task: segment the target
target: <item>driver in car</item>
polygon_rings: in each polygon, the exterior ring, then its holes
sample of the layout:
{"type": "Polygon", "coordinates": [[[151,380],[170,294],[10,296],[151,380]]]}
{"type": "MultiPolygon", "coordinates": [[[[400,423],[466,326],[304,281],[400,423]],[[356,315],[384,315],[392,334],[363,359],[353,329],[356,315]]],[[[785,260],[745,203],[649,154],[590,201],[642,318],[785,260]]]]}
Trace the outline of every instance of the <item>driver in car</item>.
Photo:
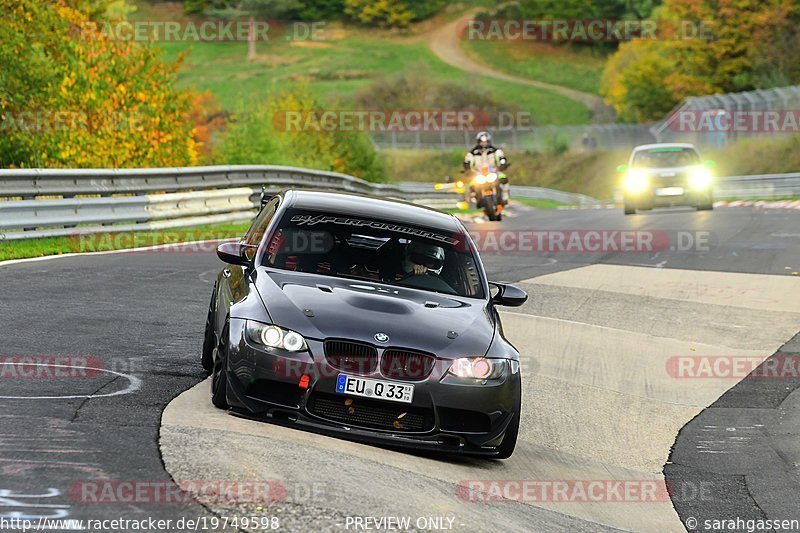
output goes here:
{"type": "Polygon", "coordinates": [[[397,279],[399,279],[413,275],[424,275],[430,273],[439,275],[443,269],[445,256],[443,248],[433,245],[417,242],[412,242],[406,246],[404,253],[404,258],[402,262],[402,272],[398,273],[397,279]]]}

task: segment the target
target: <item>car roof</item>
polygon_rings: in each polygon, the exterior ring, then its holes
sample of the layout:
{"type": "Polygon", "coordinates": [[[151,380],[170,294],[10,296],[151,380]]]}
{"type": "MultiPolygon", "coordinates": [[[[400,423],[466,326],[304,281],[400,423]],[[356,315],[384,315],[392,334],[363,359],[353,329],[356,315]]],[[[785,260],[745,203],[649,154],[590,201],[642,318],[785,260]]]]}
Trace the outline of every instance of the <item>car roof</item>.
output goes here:
{"type": "Polygon", "coordinates": [[[292,189],[285,191],[286,207],[314,210],[349,216],[358,216],[401,223],[449,232],[461,230],[461,225],[454,216],[431,208],[399,200],[377,198],[365,195],[327,191],[315,191],[292,189]]]}
{"type": "Polygon", "coordinates": [[[648,144],[636,146],[633,150],[634,152],[652,149],[659,148],[684,148],[697,149],[694,145],[690,143],[654,143],[652,144],[648,144]]]}

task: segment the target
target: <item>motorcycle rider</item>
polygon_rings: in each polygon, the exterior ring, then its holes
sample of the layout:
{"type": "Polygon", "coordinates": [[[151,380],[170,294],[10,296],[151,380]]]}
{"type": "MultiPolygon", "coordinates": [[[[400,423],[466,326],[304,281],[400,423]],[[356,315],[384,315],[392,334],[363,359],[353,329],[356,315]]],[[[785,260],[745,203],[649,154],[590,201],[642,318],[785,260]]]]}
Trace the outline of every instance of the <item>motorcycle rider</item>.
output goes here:
{"type": "MultiPolygon", "coordinates": [[[[500,203],[504,206],[508,204],[510,187],[507,176],[501,171],[506,170],[510,165],[502,149],[497,148],[492,145],[492,135],[487,131],[480,131],[476,136],[476,144],[466,155],[464,161],[464,172],[475,171],[479,171],[484,166],[494,166],[498,171],[498,179],[495,185],[497,196],[501,201],[500,203]]],[[[474,196],[474,188],[470,185],[471,192],[474,196]]]]}

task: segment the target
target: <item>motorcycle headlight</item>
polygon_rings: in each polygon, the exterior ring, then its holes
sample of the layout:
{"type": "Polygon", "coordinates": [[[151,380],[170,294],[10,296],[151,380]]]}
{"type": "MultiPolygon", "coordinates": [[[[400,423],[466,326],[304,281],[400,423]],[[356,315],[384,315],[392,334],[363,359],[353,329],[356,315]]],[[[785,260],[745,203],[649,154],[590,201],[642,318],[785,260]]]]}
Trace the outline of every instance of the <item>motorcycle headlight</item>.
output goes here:
{"type": "Polygon", "coordinates": [[[478,184],[483,184],[486,182],[486,178],[482,175],[478,175],[474,180],[475,183],[478,184]]]}
{"type": "Polygon", "coordinates": [[[472,379],[483,380],[496,379],[502,377],[509,361],[502,359],[490,359],[482,357],[476,357],[474,358],[463,358],[455,359],[448,371],[448,373],[463,379],[472,379]]]}
{"type": "Polygon", "coordinates": [[[264,324],[248,320],[245,329],[248,340],[260,345],[272,348],[277,348],[292,352],[299,352],[307,349],[307,344],[304,338],[299,333],[269,324],[264,324]]]}
{"type": "Polygon", "coordinates": [[[639,169],[631,169],[626,176],[623,185],[626,191],[633,193],[638,193],[643,191],[648,185],[649,181],[646,173],[639,169]]]}
{"type": "Polygon", "coordinates": [[[711,185],[712,177],[711,172],[708,168],[700,166],[693,169],[689,176],[689,183],[692,188],[697,189],[706,189],[711,185]]]}
{"type": "Polygon", "coordinates": [[[492,183],[497,180],[497,174],[495,173],[490,173],[487,177],[487,181],[490,183],[492,183]]]}

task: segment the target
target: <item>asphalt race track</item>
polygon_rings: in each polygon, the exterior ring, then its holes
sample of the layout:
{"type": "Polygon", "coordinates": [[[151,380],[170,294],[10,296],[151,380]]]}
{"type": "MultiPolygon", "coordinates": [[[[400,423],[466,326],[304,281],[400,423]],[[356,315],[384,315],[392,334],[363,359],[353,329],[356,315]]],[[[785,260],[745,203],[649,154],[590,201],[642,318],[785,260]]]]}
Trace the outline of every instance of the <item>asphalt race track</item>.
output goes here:
{"type": "Polygon", "coordinates": [[[2,366],[0,450],[0,518],[16,516],[86,519],[165,519],[259,516],[278,517],[282,531],[359,531],[354,518],[409,517],[412,529],[470,531],[683,531],[687,518],[705,519],[744,518],[800,519],[800,412],[799,379],[745,379],[740,376],[680,376],[673,371],[679,358],[726,357],[761,361],[799,353],[800,306],[800,238],[800,211],[743,207],[704,212],[682,209],[657,210],[627,217],[616,209],[541,211],[518,207],[502,223],[470,223],[483,239],[492,231],[640,230],[655,233],[662,245],[657,251],[526,252],[481,253],[491,279],[518,282],[531,296],[526,306],[504,313],[505,332],[523,354],[523,416],[518,450],[509,461],[443,457],[397,452],[237,418],[212,408],[198,357],[211,284],[220,265],[211,247],[130,252],[0,264],[0,355],[5,360],[41,359],[44,370],[57,358],[63,373],[20,375],[12,363],[2,366]],[[201,502],[114,490],[126,482],[174,487],[173,480],[275,481],[274,503],[210,498],[201,502]],[[670,496],[661,491],[654,500],[635,494],[582,501],[576,497],[523,497],[487,502],[479,487],[513,486],[527,480],[550,484],[567,480],[574,486],[625,480],[639,487],[663,486],[665,477],[670,496]]]}

